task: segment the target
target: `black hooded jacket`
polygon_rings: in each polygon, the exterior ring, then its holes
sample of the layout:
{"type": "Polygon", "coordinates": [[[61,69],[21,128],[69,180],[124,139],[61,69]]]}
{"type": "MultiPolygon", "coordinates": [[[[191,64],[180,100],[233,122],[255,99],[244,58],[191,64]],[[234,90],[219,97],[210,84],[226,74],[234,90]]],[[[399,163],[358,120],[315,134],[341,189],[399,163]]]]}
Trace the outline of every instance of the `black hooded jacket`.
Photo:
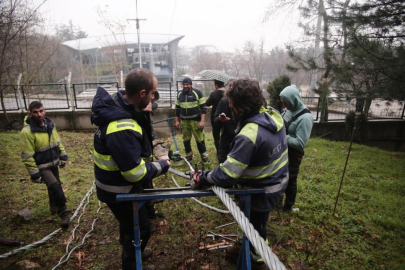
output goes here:
{"type": "Polygon", "coordinates": [[[135,109],[133,105],[128,103],[125,99],[123,89],[111,96],[103,88],[99,87],[96,95],[93,101],[92,108],[93,114],[91,118],[92,123],[99,127],[94,136],[94,163],[97,191],[98,197],[100,201],[108,203],[116,200],[116,195],[122,193],[142,192],[142,182],[146,180],[150,180],[167,171],[169,167],[166,161],[162,160],[150,163],[145,163],[144,159],[150,157],[152,153],[152,132],[149,114],[135,109]]]}

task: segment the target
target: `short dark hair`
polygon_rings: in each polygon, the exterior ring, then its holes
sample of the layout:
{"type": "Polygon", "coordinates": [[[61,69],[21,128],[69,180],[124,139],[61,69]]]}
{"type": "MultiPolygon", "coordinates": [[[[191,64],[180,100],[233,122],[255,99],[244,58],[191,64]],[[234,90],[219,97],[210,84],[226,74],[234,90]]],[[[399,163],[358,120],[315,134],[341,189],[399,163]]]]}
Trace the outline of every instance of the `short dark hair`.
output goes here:
{"type": "Polygon", "coordinates": [[[214,80],[214,84],[218,86],[220,88],[224,87],[225,83],[224,85],[224,82],[218,80],[214,80]]]}
{"type": "Polygon", "coordinates": [[[39,101],[34,101],[30,103],[29,106],[29,110],[31,113],[32,109],[36,109],[39,108],[44,107],[42,103],[39,101]]]}
{"type": "Polygon", "coordinates": [[[248,79],[240,79],[229,82],[228,89],[226,95],[231,102],[234,107],[241,111],[242,114],[246,114],[250,112],[258,112],[262,106],[265,106],[266,102],[259,84],[259,82],[248,79]]]}
{"type": "Polygon", "coordinates": [[[155,76],[152,72],[146,69],[140,68],[136,68],[128,73],[125,80],[125,94],[129,96],[129,97],[133,96],[143,89],[145,89],[147,94],[152,90],[153,86],[153,79],[155,76]]]}

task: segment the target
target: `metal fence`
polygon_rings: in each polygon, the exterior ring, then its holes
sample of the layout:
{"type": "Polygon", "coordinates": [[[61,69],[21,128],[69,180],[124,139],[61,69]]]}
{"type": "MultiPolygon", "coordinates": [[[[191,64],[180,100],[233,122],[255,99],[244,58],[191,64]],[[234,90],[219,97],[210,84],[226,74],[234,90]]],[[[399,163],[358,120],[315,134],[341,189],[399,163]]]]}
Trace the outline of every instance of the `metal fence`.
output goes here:
{"type": "MultiPolygon", "coordinates": [[[[84,83],[72,84],[72,90],[69,94],[68,88],[66,84],[51,84],[21,85],[21,91],[22,95],[20,97],[17,85],[4,85],[1,92],[3,98],[4,108],[7,111],[18,111],[24,108],[28,110],[29,103],[34,100],[38,100],[42,102],[47,110],[64,110],[73,108],[78,109],[90,109],[96,92],[97,86],[101,86],[111,94],[116,93],[119,88],[118,82],[103,82],[101,83],[84,83]]],[[[368,115],[368,120],[387,119],[404,119],[405,105],[405,101],[390,101],[379,99],[374,99],[371,104],[368,115]]],[[[343,99],[335,98],[328,98],[328,121],[344,121],[348,112],[356,110],[356,98],[343,99]]],[[[176,86],[174,89],[171,82],[158,82],[158,90],[161,98],[158,100],[159,108],[174,108],[175,101],[177,97],[177,92],[182,90],[182,81],[176,81],[176,86]]],[[[321,107],[320,97],[302,97],[303,103],[311,110],[314,121],[318,121],[320,117],[321,107]]],[[[207,98],[215,87],[213,80],[193,80],[193,87],[199,89],[207,98]]],[[[0,102],[0,109],[3,110],[2,104],[0,102]]]]}
{"type": "Polygon", "coordinates": [[[346,99],[332,98],[328,98],[328,121],[340,121],[345,120],[347,114],[351,111],[355,111],[356,108],[355,103],[355,99],[346,99]]]}
{"type": "Polygon", "coordinates": [[[320,99],[319,97],[301,97],[302,101],[307,108],[311,111],[314,121],[318,121],[319,117],[320,99]]]}
{"type": "Polygon", "coordinates": [[[171,108],[174,106],[176,98],[176,92],[172,91],[172,83],[170,82],[158,82],[158,90],[160,98],[159,99],[157,102],[159,104],[159,108],[171,108]]]}
{"type": "MultiPolygon", "coordinates": [[[[387,119],[404,119],[404,115],[405,105],[403,101],[389,101],[380,99],[376,99],[372,101],[372,102],[368,112],[368,120],[387,119]]],[[[347,114],[351,111],[356,111],[356,98],[354,97],[348,99],[328,98],[328,121],[344,121],[347,114]]],[[[361,107],[365,106],[361,103],[361,107]]]]}
{"type": "MultiPolygon", "coordinates": [[[[19,100],[17,92],[17,86],[13,85],[4,85],[3,87],[3,91],[2,91],[4,106],[6,111],[16,111],[20,110],[22,105],[19,104],[19,100]]],[[[0,107],[2,111],[3,109],[3,107],[1,103],[0,102],[0,107]]]]}
{"type": "Polygon", "coordinates": [[[21,85],[21,87],[25,109],[28,110],[28,107],[31,101],[37,100],[43,103],[44,107],[49,110],[69,109],[70,107],[67,88],[66,84],[37,84],[35,85],[21,85]]]}
{"type": "Polygon", "coordinates": [[[369,112],[368,117],[368,119],[404,119],[405,106],[405,102],[403,101],[390,101],[379,99],[377,99],[372,101],[369,112]]]}
{"type": "Polygon", "coordinates": [[[72,84],[75,106],[76,109],[90,109],[95,95],[96,95],[97,90],[98,86],[102,87],[110,94],[116,93],[118,91],[119,87],[118,83],[116,82],[101,82],[99,83],[82,83],[72,84]]]}

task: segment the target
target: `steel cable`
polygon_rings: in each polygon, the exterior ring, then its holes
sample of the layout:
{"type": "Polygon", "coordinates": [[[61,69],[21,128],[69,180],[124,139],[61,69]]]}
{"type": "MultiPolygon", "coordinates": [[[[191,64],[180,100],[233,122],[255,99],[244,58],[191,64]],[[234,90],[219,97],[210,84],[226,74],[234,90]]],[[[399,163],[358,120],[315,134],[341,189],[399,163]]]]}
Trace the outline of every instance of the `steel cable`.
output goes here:
{"type": "MultiPolygon", "coordinates": [[[[211,188],[213,191],[221,200],[229,210],[232,215],[254,247],[263,259],[266,265],[272,270],[282,270],[286,269],[284,265],[280,262],[277,256],[272,251],[265,241],[254,228],[249,220],[235,203],[221,187],[213,185],[211,188]]],[[[184,158],[183,159],[189,167],[192,173],[194,170],[190,163],[184,158]]],[[[173,175],[172,177],[173,181],[175,182],[173,175]]]]}
{"type": "MultiPolygon", "coordinates": [[[[86,195],[82,201],[83,203],[80,204],[81,207],[86,199],[87,201],[82,208],[82,213],[79,217],[76,225],[72,231],[71,236],[66,246],[66,248],[65,255],[62,256],[59,261],[58,265],[57,265],[52,269],[55,269],[60,265],[67,261],[67,259],[64,261],[63,261],[66,256],[68,255],[69,251],[69,246],[71,242],[75,239],[75,234],[76,230],[80,225],[81,217],[85,214],[85,210],[90,201],[89,199],[93,192],[93,189],[92,189],[90,190],[92,191],[87,194],[86,195]]],[[[77,210],[73,216],[76,216],[78,213],[78,211],[77,210]]],[[[94,189],[94,181],[93,183],[93,187],[94,189]]],[[[82,207],[78,208],[79,209],[82,207]]]]}
{"type": "MultiPolygon", "coordinates": [[[[61,265],[68,261],[73,251],[84,244],[85,240],[86,239],[88,234],[92,232],[94,229],[95,222],[99,219],[97,218],[95,218],[92,223],[91,229],[83,236],[81,243],[72,248],[70,252],[68,254],[68,247],[71,241],[67,244],[66,250],[66,254],[63,256],[61,258],[58,264],[53,268],[51,269],[53,270],[57,268],[61,265]],[[65,258],[62,262],[62,260],[65,256],[65,258]]],[[[101,205],[99,200],[98,203],[99,207],[96,213],[97,214],[98,214],[101,208],[101,205]]],[[[80,217],[84,214],[84,210],[83,208],[83,213],[80,217]]],[[[75,228],[76,229],[78,226],[75,228]]]]}
{"type": "Polygon", "coordinates": [[[272,270],[286,269],[284,265],[280,261],[277,256],[272,252],[271,248],[267,245],[265,241],[254,228],[249,220],[235,203],[223,189],[217,186],[211,186],[213,191],[221,200],[229,210],[232,215],[241,228],[256,250],[260,255],[263,259],[266,265],[272,270]]]}
{"type": "MultiPolygon", "coordinates": [[[[4,259],[14,255],[30,249],[33,248],[37,247],[41,245],[50,239],[58,233],[61,229],[61,227],[53,232],[36,242],[27,245],[23,247],[19,248],[7,253],[0,255],[0,259],[4,259]]],[[[82,200],[80,204],[73,215],[70,220],[72,221],[74,219],[81,208],[83,204],[87,197],[91,195],[93,190],[95,186],[95,182],[93,182],[93,185],[82,200]]]]}
{"type": "MultiPolygon", "coordinates": [[[[190,198],[192,199],[201,205],[215,211],[219,212],[220,213],[227,214],[231,213],[229,211],[216,208],[212,206],[208,205],[193,197],[190,198]]],[[[180,187],[176,181],[172,175],[172,179],[176,186],[179,187],[180,187]]]]}

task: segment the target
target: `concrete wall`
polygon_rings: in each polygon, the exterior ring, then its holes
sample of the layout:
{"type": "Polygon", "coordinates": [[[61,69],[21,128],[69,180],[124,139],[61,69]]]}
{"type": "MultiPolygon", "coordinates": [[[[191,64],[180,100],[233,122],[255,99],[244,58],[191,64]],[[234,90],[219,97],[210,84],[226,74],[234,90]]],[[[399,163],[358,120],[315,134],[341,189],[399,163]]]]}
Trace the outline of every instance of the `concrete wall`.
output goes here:
{"type": "MultiPolygon", "coordinates": [[[[356,134],[354,141],[371,146],[375,146],[386,150],[395,151],[405,151],[405,121],[401,120],[384,120],[382,121],[370,121],[366,123],[360,134],[356,134]]],[[[96,130],[96,126],[92,125],[90,121],[91,111],[77,111],[73,112],[61,111],[48,111],[47,116],[54,120],[57,126],[58,130],[74,130],[92,132],[96,130]]],[[[331,122],[327,123],[315,123],[311,135],[313,137],[321,137],[336,141],[349,141],[351,132],[347,131],[344,122],[331,122]]],[[[8,115],[14,122],[6,127],[18,130],[22,128],[21,124],[26,114],[18,113],[9,113],[8,115]]],[[[175,113],[174,109],[158,109],[153,117],[154,121],[165,119],[170,117],[174,117],[175,113]]],[[[172,136],[167,122],[163,122],[154,125],[155,130],[159,136],[164,137],[172,136]]],[[[210,113],[211,111],[209,107],[206,119],[206,131],[211,132],[210,113]]],[[[0,114],[0,127],[5,128],[7,124],[4,114],[0,114]]],[[[176,134],[180,133],[177,129],[176,134]]]]}
{"type": "MultiPolygon", "coordinates": [[[[405,151],[405,121],[401,120],[382,120],[380,121],[368,121],[363,128],[359,132],[355,133],[354,140],[352,141],[370,146],[380,147],[379,148],[391,151],[405,151]]],[[[330,122],[326,123],[315,123],[310,137],[321,137],[336,141],[350,141],[351,137],[351,131],[348,131],[344,122],[330,122]]]]}

